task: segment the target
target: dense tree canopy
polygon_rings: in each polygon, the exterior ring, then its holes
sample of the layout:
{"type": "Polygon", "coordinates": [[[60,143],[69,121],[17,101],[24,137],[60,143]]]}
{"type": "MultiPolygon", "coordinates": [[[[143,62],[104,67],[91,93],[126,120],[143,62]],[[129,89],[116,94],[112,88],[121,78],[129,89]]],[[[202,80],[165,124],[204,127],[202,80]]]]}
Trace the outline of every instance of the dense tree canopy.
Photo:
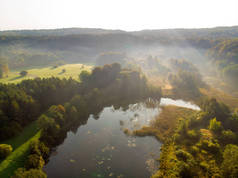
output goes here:
{"type": "Polygon", "coordinates": [[[11,145],[4,144],[0,144],[0,159],[4,159],[5,158],[9,155],[10,155],[13,149],[12,149],[11,145]]]}

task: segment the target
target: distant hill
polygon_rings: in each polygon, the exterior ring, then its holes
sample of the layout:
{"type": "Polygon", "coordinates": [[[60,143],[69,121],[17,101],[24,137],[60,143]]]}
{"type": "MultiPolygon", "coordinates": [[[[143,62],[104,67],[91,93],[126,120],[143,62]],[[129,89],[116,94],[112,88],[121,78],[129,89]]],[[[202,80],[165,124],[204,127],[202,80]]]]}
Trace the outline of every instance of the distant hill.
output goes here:
{"type": "Polygon", "coordinates": [[[133,34],[141,36],[142,35],[144,35],[154,37],[168,36],[177,37],[184,37],[195,38],[193,37],[200,38],[218,39],[227,38],[237,38],[238,36],[238,26],[234,26],[230,27],[218,27],[212,28],[184,29],[172,29],[152,30],[145,30],[133,32],[133,34]]]}
{"type": "MultiPolygon", "coordinates": [[[[85,62],[90,63],[94,62],[101,53],[110,52],[116,52],[123,53],[161,48],[173,47],[180,48],[194,48],[198,51],[204,54],[211,49],[216,53],[221,48],[228,43],[230,52],[232,48],[232,58],[236,58],[237,45],[233,46],[234,42],[231,43],[226,41],[238,39],[238,26],[234,26],[232,27],[224,27],[195,29],[172,29],[150,30],[146,30],[130,32],[119,30],[111,30],[91,28],[72,28],[41,30],[26,30],[4,31],[0,31],[0,57],[5,56],[9,58],[9,62],[10,68],[30,66],[34,64],[39,65],[55,63],[57,61],[63,60],[67,63],[72,63],[85,62]]],[[[166,53],[179,53],[178,50],[175,52],[167,49],[166,53]]]]}
{"type": "Polygon", "coordinates": [[[0,35],[23,36],[55,36],[72,35],[93,34],[112,34],[125,33],[134,35],[139,36],[146,36],[155,37],[166,36],[179,37],[177,36],[185,37],[189,37],[210,38],[216,39],[219,38],[234,38],[238,37],[238,26],[233,26],[231,27],[221,27],[209,28],[187,29],[168,29],[148,30],[144,30],[138,31],[128,32],[121,30],[114,30],[95,28],[72,28],[50,29],[28,30],[18,30],[0,31],[0,35]]]}
{"type": "Polygon", "coordinates": [[[22,36],[56,36],[71,35],[90,34],[99,34],[118,33],[125,33],[124,31],[120,30],[110,30],[95,28],[64,28],[60,29],[48,29],[30,30],[14,30],[4,31],[0,31],[0,35],[15,36],[21,35],[22,36]]]}

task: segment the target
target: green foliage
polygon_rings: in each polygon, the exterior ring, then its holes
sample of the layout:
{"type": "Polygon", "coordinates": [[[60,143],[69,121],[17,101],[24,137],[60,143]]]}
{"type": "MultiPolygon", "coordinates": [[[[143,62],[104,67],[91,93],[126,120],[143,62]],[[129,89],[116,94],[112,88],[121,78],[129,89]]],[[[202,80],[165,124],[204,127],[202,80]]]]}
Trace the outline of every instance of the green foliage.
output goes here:
{"type": "Polygon", "coordinates": [[[180,144],[191,145],[195,143],[200,140],[201,135],[199,131],[191,128],[194,128],[194,119],[181,119],[176,131],[176,133],[174,135],[174,139],[177,144],[180,144]]]}
{"type": "Polygon", "coordinates": [[[207,162],[205,161],[201,161],[199,167],[200,165],[201,170],[202,168],[203,174],[206,177],[223,178],[222,173],[219,167],[216,163],[215,160],[211,160],[207,162]]]}
{"type": "Polygon", "coordinates": [[[28,72],[24,70],[19,73],[22,77],[23,77],[27,75],[28,73],[28,72]]]}
{"type": "Polygon", "coordinates": [[[238,117],[237,113],[234,113],[229,119],[229,129],[232,130],[232,131],[237,133],[238,129],[238,117]]]}
{"type": "Polygon", "coordinates": [[[192,153],[191,154],[195,156],[198,152],[199,153],[200,150],[199,149],[197,146],[191,146],[190,150],[188,150],[192,153]]]}
{"type": "MultiPolygon", "coordinates": [[[[35,121],[31,123],[27,126],[23,128],[25,129],[20,128],[22,129],[16,133],[17,136],[11,138],[3,141],[0,143],[3,143],[8,144],[12,146],[14,150],[20,146],[21,144],[26,142],[39,131],[37,125],[35,121]]],[[[17,126],[16,124],[13,128],[12,126],[12,130],[17,130],[19,129],[15,126],[17,126]]]]}
{"type": "Polygon", "coordinates": [[[232,62],[237,63],[238,41],[238,39],[234,38],[235,39],[228,39],[220,41],[220,43],[219,43],[209,50],[209,54],[214,58],[219,61],[222,60],[226,59],[228,64],[232,62]]]}
{"type": "Polygon", "coordinates": [[[162,155],[160,158],[160,168],[158,172],[151,177],[155,178],[172,177],[193,177],[196,175],[197,175],[195,170],[194,167],[196,164],[195,160],[194,160],[192,155],[184,150],[180,149],[176,151],[170,148],[172,146],[167,146],[163,148],[162,155]],[[169,150],[165,151],[167,150],[163,150],[167,148],[169,150]]]}
{"type": "Polygon", "coordinates": [[[226,130],[222,131],[222,133],[221,140],[222,144],[226,145],[227,144],[233,144],[237,143],[237,135],[233,132],[230,130],[226,130]]]}
{"type": "MultiPolygon", "coordinates": [[[[39,118],[37,122],[42,131],[40,142],[36,141],[33,143],[24,145],[24,154],[21,154],[22,163],[24,163],[23,156],[26,157],[29,151],[31,154],[26,161],[26,168],[41,168],[44,164],[44,159],[47,159],[49,152],[49,147],[56,145],[64,139],[66,131],[76,122],[82,124],[87,120],[89,114],[98,114],[104,106],[115,104],[137,102],[137,101],[151,96],[152,97],[160,98],[161,94],[161,90],[148,86],[146,78],[140,72],[128,70],[122,70],[120,64],[113,64],[102,67],[95,68],[89,76],[87,82],[82,81],[81,83],[71,79],[67,80],[65,79],[61,80],[56,78],[42,79],[37,78],[33,80],[26,80],[17,85],[0,85],[2,89],[0,93],[0,115],[2,116],[0,119],[3,128],[8,128],[15,123],[21,126],[25,126],[37,118],[39,118]],[[49,109],[42,114],[46,107],[49,109]],[[64,106],[59,104],[66,102],[64,106]],[[8,97],[8,100],[3,100],[8,97]]],[[[14,170],[21,166],[6,161],[3,162],[5,167],[9,170],[14,170]],[[13,169],[10,165],[15,165],[13,169]]],[[[1,129],[0,132],[8,132],[7,129],[1,129]]],[[[10,156],[15,155],[14,151],[10,156]]],[[[4,175],[8,174],[7,170],[4,174],[4,175]]]]}
{"type": "Polygon", "coordinates": [[[200,136],[199,132],[198,132],[194,130],[188,130],[187,133],[187,137],[194,142],[195,140],[195,142],[199,140],[200,136]]]}
{"type": "Polygon", "coordinates": [[[209,129],[216,134],[221,134],[221,133],[223,129],[223,127],[220,121],[217,121],[215,117],[214,119],[212,119],[210,120],[209,129]]]}
{"type": "Polygon", "coordinates": [[[3,140],[16,135],[17,134],[22,130],[22,125],[28,123],[33,120],[36,114],[36,104],[32,97],[26,94],[26,92],[22,90],[15,86],[9,85],[1,85],[0,83],[0,115],[1,113],[0,122],[0,140],[3,140]]]}
{"type": "Polygon", "coordinates": [[[4,159],[5,158],[9,155],[10,155],[13,149],[11,145],[4,144],[0,144],[0,159],[4,159]]]}
{"type": "MultiPolygon", "coordinates": [[[[37,129],[36,129],[32,131],[31,136],[28,140],[23,142],[4,160],[0,163],[0,177],[10,177],[13,175],[14,171],[20,167],[24,167],[24,164],[26,160],[29,153],[29,151],[30,144],[33,140],[37,140],[39,139],[41,135],[41,131],[37,131],[37,129]]],[[[24,135],[20,136],[21,137],[25,137],[25,133],[22,134],[24,135]]],[[[29,132],[28,128],[27,131],[28,132],[29,132]]],[[[23,138],[19,139],[22,140],[22,139],[23,138]]],[[[24,132],[26,131],[22,131],[24,132]]]]}
{"type": "Polygon", "coordinates": [[[55,124],[55,122],[53,118],[50,118],[44,114],[43,114],[39,117],[38,122],[39,128],[47,130],[49,128],[53,127],[55,124]]]}
{"type": "Polygon", "coordinates": [[[32,141],[32,142],[30,146],[30,153],[32,154],[36,154],[43,157],[44,160],[48,159],[49,154],[50,150],[49,149],[44,143],[39,141],[40,140],[36,140],[32,141]]]}
{"type": "Polygon", "coordinates": [[[85,83],[89,82],[90,74],[88,71],[84,70],[80,73],[79,77],[80,81],[84,83],[85,83]]]}
{"type": "MultiPolygon", "coordinates": [[[[89,80],[89,83],[84,83],[90,85],[87,87],[94,88],[103,88],[108,85],[116,79],[119,74],[121,70],[121,68],[120,64],[116,63],[114,63],[110,65],[106,65],[102,67],[97,67],[93,69],[91,74],[88,80],[89,80]]],[[[84,74],[82,79],[87,79],[87,73],[84,72],[84,74]]],[[[81,80],[81,77],[80,78],[81,80]]]]}
{"type": "Polygon", "coordinates": [[[192,72],[184,71],[180,70],[177,75],[171,74],[169,75],[169,79],[168,77],[170,83],[173,87],[173,91],[177,94],[184,97],[195,98],[202,96],[199,90],[200,87],[204,87],[203,81],[202,81],[200,76],[194,72],[192,72]]]}
{"type": "Polygon", "coordinates": [[[226,40],[221,40],[218,44],[213,47],[214,48],[209,49],[209,55],[214,59],[216,60],[216,64],[218,67],[220,73],[225,82],[227,82],[232,88],[237,89],[238,85],[237,77],[238,73],[238,64],[237,60],[238,56],[238,39],[224,39],[226,40]]]}
{"type": "MultiPolygon", "coordinates": [[[[229,118],[231,114],[229,107],[224,104],[225,103],[220,103],[214,98],[208,99],[206,98],[202,100],[199,105],[202,110],[207,114],[206,118],[210,120],[212,118],[216,118],[217,121],[221,121],[223,125],[226,121],[228,117],[229,118]]],[[[224,127],[226,126],[225,124],[224,127]]]]}
{"type": "Polygon", "coordinates": [[[39,104],[38,108],[39,108],[41,112],[46,110],[47,109],[52,105],[62,104],[70,99],[77,93],[81,92],[80,87],[78,82],[72,79],[61,79],[53,77],[51,78],[45,78],[43,79],[37,78],[33,80],[25,80],[19,84],[19,87],[23,90],[29,95],[33,97],[39,104]]]}
{"type": "Polygon", "coordinates": [[[217,154],[220,152],[220,147],[219,143],[215,140],[210,140],[202,139],[196,146],[200,148],[202,150],[204,150],[208,152],[216,155],[217,154]]]}
{"type": "Polygon", "coordinates": [[[42,156],[40,156],[37,154],[30,154],[28,157],[27,162],[26,160],[25,167],[28,169],[42,169],[45,163],[44,158],[43,160],[42,156]]]}
{"type": "Polygon", "coordinates": [[[193,159],[192,155],[189,153],[181,149],[180,149],[176,151],[175,150],[175,154],[178,159],[178,160],[182,161],[187,162],[192,159],[193,159]]]}
{"type": "Polygon", "coordinates": [[[47,178],[47,176],[42,170],[38,169],[31,169],[27,170],[23,168],[18,168],[20,169],[17,169],[12,177],[13,178],[47,178]]]}
{"type": "Polygon", "coordinates": [[[52,105],[48,110],[46,113],[47,117],[52,118],[54,119],[55,123],[59,124],[61,126],[64,124],[65,120],[64,121],[65,110],[64,106],[60,105],[52,105]]]}
{"type": "Polygon", "coordinates": [[[224,176],[224,177],[229,178],[233,178],[238,177],[238,146],[229,144],[231,145],[229,145],[226,146],[224,151],[223,154],[223,159],[222,166],[221,166],[224,176]]]}

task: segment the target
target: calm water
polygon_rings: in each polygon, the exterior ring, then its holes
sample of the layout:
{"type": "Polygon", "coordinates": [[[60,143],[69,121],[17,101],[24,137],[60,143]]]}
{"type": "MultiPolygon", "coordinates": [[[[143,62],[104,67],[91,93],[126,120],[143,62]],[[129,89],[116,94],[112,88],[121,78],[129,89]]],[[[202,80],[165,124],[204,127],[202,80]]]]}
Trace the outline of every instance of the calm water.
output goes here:
{"type": "Polygon", "coordinates": [[[196,105],[189,102],[184,101],[180,99],[181,100],[175,100],[168,98],[161,98],[160,105],[174,105],[187,108],[195,110],[200,110],[200,108],[196,105]]]}
{"type": "MultiPolygon", "coordinates": [[[[154,108],[142,103],[137,103],[139,104],[130,105],[128,110],[124,111],[122,109],[116,110],[112,107],[105,107],[98,117],[100,118],[94,119],[91,115],[86,125],[80,126],[75,134],[69,131],[63,144],[59,145],[54,153],[51,155],[49,163],[44,168],[44,170],[47,174],[49,178],[103,178],[109,177],[140,178],[146,178],[156,171],[158,163],[155,159],[159,157],[161,143],[156,140],[152,137],[133,137],[125,135],[123,131],[125,129],[133,130],[141,128],[144,125],[148,125],[150,121],[160,112],[159,107],[154,108]]],[[[161,99],[161,105],[169,105],[171,101],[167,99],[161,99]]],[[[185,107],[193,107],[195,106],[189,103],[185,103],[185,107]]],[[[173,105],[177,102],[173,100],[173,105]]],[[[178,105],[182,103],[179,101],[178,105]]]]}

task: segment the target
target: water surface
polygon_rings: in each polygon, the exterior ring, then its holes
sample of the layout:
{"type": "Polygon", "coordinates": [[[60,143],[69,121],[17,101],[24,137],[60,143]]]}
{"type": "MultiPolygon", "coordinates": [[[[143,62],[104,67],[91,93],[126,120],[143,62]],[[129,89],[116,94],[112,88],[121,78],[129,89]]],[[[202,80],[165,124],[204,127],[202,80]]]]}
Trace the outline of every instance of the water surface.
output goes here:
{"type": "Polygon", "coordinates": [[[124,111],[122,109],[116,110],[112,107],[106,107],[100,114],[96,121],[91,115],[86,125],[80,126],[75,134],[71,132],[68,132],[67,137],[62,145],[58,146],[55,153],[53,153],[48,164],[44,168],[44,170],[47,174],[49,178],[75,178],[80,177],[84,178],[97,177],[111,177],[142,178],[149,177],[157,168],[159,164],[155,161],[159,156],[159,150],[162,144],[152,137],[145,137],[141,138],[128,136],[124,134],[123,129],[127,128],[131,130],[138,129],[144,125],[148,125],[151,119],[158,114],[159,110],[158,108],[147,108],[145,104],[141,103],[137,104],[131,105],[128,110],[124,111]]]}
{"type": "Polygon", "coordinates": [[[66,138],[63,143],[57,147],[55,152],[51,155],[49,163],[43,168],[49,178],[92,178],[96,177],[101,178],[113,177],[120,178],[146,178],[151,176],[158,168],[158,161],[155,160],[159,157],[161,143],[152,137],[136,137],[128,136],[122,132],[126,129],[133,130],[138,129],[145,125],[149,125],[150,121],[159,114],[160,110],[159,105],[175,105],[189,108],[199,110],[200,108],[190,103],[179,100],[174,100],[167,98],[162,98],[160,104],[158,102],[153,104],[141,103],[130,105],[127,110],[120,109],[116,110],[112,107],[105,107],[96,120],[93,116],[90,116],[86,125],[82,125],[77,129],[76,133],[68,132],[66,138]]]}

